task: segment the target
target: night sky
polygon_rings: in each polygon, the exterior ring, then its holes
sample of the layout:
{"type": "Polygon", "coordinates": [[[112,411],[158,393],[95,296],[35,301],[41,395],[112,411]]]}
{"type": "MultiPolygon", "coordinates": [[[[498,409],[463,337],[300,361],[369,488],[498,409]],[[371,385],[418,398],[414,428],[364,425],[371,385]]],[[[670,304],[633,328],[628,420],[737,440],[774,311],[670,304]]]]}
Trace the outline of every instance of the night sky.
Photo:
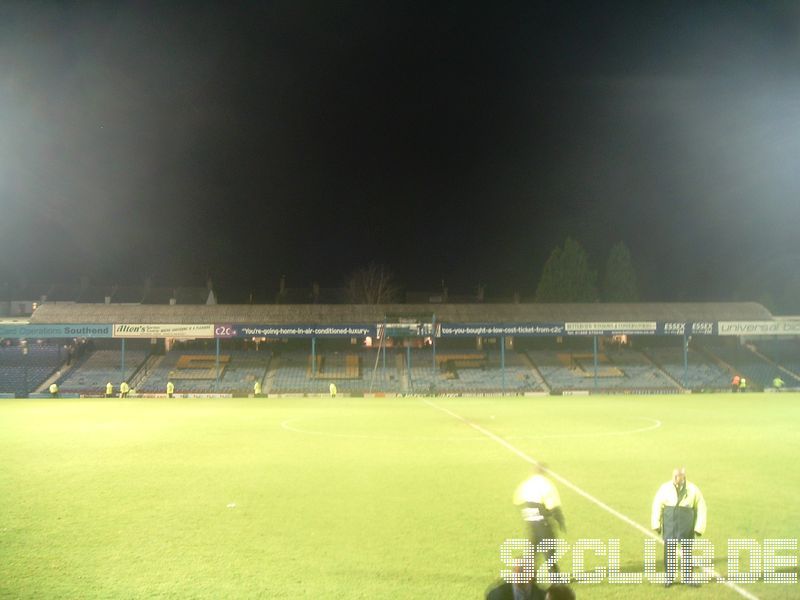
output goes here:
{"type": "Polygon", "coordinates": [[[625,241],[638,268],[645,301],[757,299],[764,272],[800,278],[800,3],[726,0],[717,2],[344,2],[291,0],[286,2],[3,2],[0,6],[0,280],[75,281],[83,275],[97,282],[140,283],[148,275],[158,285],[203,285],[210,274],[223,301],[244,301],[248,291],[269,300],[284,273],[291,287],[340,286],[350,271],[371,261],[387,264],[409,290],[438,290],[443,280],[452,293],[470,293],[482,282],[489,298],[533,293],[547,255],[569,235],[582,243],[600,270],[614,242],[625,241]]]}

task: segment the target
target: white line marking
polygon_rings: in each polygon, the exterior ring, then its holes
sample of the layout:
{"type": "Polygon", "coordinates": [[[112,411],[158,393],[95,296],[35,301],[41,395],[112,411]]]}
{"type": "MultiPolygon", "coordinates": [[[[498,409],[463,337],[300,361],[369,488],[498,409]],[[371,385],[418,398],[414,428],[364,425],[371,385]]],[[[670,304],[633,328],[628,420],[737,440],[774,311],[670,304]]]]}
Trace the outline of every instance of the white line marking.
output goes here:
{"type": "MultiPolygon", "coordinates": [[[[502,446],[525,461],[541,469],[554,479],[577,494],[636,529],[649,538],[657,540],[663,544],[661,537],[593,496],[562,476],[547,468],[526,453],[511,444],[501,437],[479,425],[444,407],[438,405],[428,400],[422,401],[433,408],[445,413],[471,427],[502,446]]],[[[735,584],[726,580],[722,583],[749,600],[759,600],[757,597],[735,584]]],[[[722,578],[721,574],[714,570],[713,575],[718,581],[722,578]]]]}

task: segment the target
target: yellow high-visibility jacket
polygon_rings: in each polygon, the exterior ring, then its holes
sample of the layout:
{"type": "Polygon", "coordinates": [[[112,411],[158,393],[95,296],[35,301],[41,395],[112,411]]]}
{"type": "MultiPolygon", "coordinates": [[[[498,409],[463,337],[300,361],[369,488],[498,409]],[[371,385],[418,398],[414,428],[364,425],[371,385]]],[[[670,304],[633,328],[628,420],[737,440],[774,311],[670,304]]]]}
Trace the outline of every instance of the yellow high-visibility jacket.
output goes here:
{"type": "Polygon", "coordinates": [[[653,501],[651,516],[651,528],[662,532],[664,539],[692,539],[695,533],[702,535],[705,531],[707,522],[707,507],[702,494],[697,486],[687,481],[682,488],[677,489],[671,480],[663,484],[659,489],[653,501]]]}

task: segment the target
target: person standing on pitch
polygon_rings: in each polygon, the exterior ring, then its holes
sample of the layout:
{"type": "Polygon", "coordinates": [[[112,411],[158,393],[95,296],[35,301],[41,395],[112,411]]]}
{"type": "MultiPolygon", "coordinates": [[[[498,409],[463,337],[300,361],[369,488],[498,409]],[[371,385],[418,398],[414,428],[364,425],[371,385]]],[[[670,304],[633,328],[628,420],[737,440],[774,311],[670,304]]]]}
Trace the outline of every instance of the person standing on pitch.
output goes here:
{"type": "Polygon", "coordinates": [[[329,392],[331,397],[336,397],[337,393],[337,388],[335,384],[336,383],[331,382],[329,386],[329,392]]]}
{"type": "Polygon", "coordinates": [[[692,578],[692,544],[695,536],[700,536],[705,532],[707,519],[706,503],[701,492],[697,486],[687,481],[685,468],[681,467],[673,470],[672,480],[665,483],[660,487],[653,501],[651,515],[651,528],[662,535],[664,542],[664,558],[666,577],[665,587],[671,586],[676,575],[678,558],[677,553],[678,545],[681,551],[681,577],[683,582],[693,585],[692,578]]]}
{"type": "MultiPolygon", "coordinates": [[[[559,494],[553,483],[545,474],[547,470],[544,466],[539,465],[535,474],[518,486],[513,496],[513,503],[521,509],[522,517],[527,526],[529,540],[535,545],[545,539],[555,539],[563,536],[566,531],[566,527],[559,494]]],[[[555,553],[555,548],[545,553],[545,559],[550,560],[555,553]]],[[[555,573],[559,572],[558,566],[555,562],[552,569],[555,573]]]]}
{"type": "Polygon", "coordinates": [[[746,392],[747,386],[747,380],[743,375],[740,379],[739,384],[739,392],[743,392],[742,393],[746,392]]]}
{"type": "Polygon", "coordinates": [[[128,383],[124,381],[120,384],[119,388],[120,392],[119,397],[122,398],[127,398],[128,394],[130,390],[128,383]]]}
{"type": "Polygon", "coordinates": [[[106,398],[110,398],[113,396],[114,390],[113,384],[109,381],[106,385],[105,392],[105,396],[106,398]]]}
{"type": "Polygon", "coordinates": [[[781,391],[785,384],[785,383],[780,376],[776,376],[773,380],[773,387],[774,387],[776,391],[781,391]]]}
{"type": "Polygon", "coordinates": [[[739,391],[740,377],[737,373],[732,379],[731,384],[731,391],[735,393],[739,391]]]}
{"type": "Polygon", "coordinates": [[[261,382],[260,380],[256,380],[254,384],[254,397],[261,397],[262,391],[261,382]]]}
{"type": "Polygon", "coordinates": [[[56,398],[58,397],[59,389],[58,391],[58,386],[54,381],[49,387],[49,391],[51,395],[52,398],[56,398]]]}
{"type": "Polygon", "coordinates": [[[169,398],[173,398],[174,390],[174,384],[170,381],[169,380],[166,387],[167,397],[169,398]]]}

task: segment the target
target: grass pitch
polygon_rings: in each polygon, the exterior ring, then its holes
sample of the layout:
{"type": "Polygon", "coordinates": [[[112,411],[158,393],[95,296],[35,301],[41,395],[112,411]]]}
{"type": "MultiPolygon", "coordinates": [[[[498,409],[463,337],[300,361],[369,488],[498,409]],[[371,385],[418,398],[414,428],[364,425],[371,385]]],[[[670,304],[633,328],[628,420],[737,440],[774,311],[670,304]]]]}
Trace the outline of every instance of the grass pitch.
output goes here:
{"type": "MultiPolygon", "coordinates": [[[[515,487],[532,472],[523,454],[543,462],[582,491],[648,528],[651,498],[676,465],[686,465],[689,478],[700,486],[710,507],[707,539],[715,545],[717,570],[725,575],[728,538],[800,538],[800,394],[503,398],[285,399],[0,400],[0,598],[480,598],[502,568],[498,550],[505,539],[523,537],[524,529],[510,498],[515,487]]],[[[571,488],[559,484],[571,544],[579,538],[620,539],[622,570],[643,573],[644,534],[571,488]]],[[[740,594],[717,582],[702,587],[604,584],[575,584],[578,598],[741,598],[740,594]]],[[[762,599],[800,598],[800,584],[759,583],[741,587],[762,599]]],[[[571,569],[570,553],[560,562],[563,570],[571,569]]]]}

